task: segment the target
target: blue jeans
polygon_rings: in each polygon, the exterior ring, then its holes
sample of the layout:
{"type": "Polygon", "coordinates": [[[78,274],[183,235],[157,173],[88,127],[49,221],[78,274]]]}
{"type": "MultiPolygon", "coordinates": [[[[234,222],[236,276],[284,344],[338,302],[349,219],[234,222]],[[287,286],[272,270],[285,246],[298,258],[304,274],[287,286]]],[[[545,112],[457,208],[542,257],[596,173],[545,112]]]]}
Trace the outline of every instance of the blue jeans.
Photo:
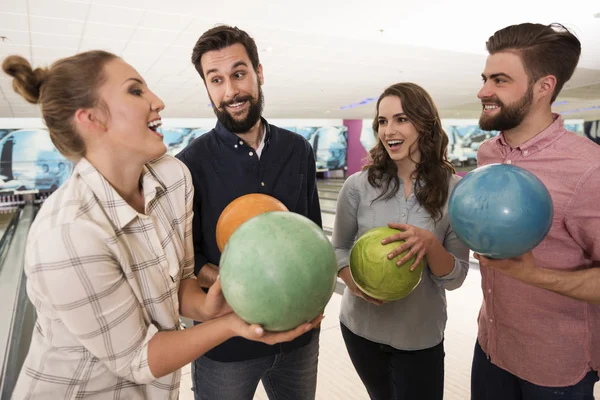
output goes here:
{"type": "Polygon", "coordinates": [[[368,392],[370,399],[375,400],[442,400],[444,389],[444,361],[445,355],[443,341],[434,347],[422,350],[410,351],[400,350],[362,338],[351,331],[342,323],[340,323],[342,334],[350,357],[356,371],[368,392]]]}
{"type": "Polygon", "coordinates": [[[319,348],[319,332],[314,332],[311,342],[307,345],[287,353],[279,353],[275,355],[251,360],[235,362],[218,362],[203,356],[192,363],[192,377],[195,400],[252,400],[261,379],[269,400],[314,400],[316,393],[317,371],[319,348]]]}
{"type": "Polygon", "coordinates": [[[472,367],[471,382],[471,400],[590,400],[594,399],[593,391],[594,385],[599,379],[597,371],[591,371],[579,382],[573,386],[563,387],[546,387],[536,385],[524,380],[493,364],[483,351],[478,342],[476,342],[472,367]]]}

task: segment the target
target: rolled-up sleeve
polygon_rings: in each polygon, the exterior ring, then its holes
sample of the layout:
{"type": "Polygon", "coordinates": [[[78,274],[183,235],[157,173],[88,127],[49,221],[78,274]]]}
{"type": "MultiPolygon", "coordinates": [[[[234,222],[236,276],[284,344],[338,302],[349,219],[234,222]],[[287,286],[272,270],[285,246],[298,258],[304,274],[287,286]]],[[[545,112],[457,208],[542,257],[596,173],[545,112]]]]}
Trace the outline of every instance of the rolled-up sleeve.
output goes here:
{"type": "Polygon", "coordinates": [[[469,267],[469,250],[458,238],[450,224],[449,223],[442,245],[454,258],[454,266],[451,272],[445,276],[439,277],[432,274],[431,275],[432,280],[447,290],[454,290],[461,287],[466,278],[469,267]]]}
{"type": "Polygon", "coordinates": [[[349,265],[349,258],[351,250],[354,244],[358,229],[357,212],[359,197],[356,192],[355,183],[356,174],[347,179],[339,193],[337,202],[336,215],[332,237],[332,242],[338,263],[338,272],[345,267],[349,265]]]}
{"type": "Polygon", "coordinates": [[[148,343],[158,331],[157,327],[145,321],[140,303],[124,275],[117,258],[110,251],[102,238],[107,234],[90,222],[78,221],[51,229],[32,239],[28,247],[25,268],[28,278],[28,290],[34,292],[36,300],[54,312],[53,319],[58,319],[80,344],[117,376],[139,384],[147,384],[155,380],[148,363],[148,343]]]}

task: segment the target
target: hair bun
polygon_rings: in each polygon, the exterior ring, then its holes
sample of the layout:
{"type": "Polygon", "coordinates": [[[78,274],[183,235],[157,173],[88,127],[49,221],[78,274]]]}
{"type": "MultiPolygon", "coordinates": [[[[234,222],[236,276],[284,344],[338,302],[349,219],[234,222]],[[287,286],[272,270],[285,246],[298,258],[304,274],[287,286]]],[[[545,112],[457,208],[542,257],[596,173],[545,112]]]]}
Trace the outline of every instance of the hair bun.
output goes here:
{"type": "Polygon", "coordinates": [[[14,90],[22,96],[29,102],[36,105],[39,102],[41,87],[45,80],[48,74],[48,68],[37,68],[33,70],[29,61],[20,56],[14,55],[6,58],[3,63],[2,66],[3,71],[14,78],[13,83],[14,90]]]}

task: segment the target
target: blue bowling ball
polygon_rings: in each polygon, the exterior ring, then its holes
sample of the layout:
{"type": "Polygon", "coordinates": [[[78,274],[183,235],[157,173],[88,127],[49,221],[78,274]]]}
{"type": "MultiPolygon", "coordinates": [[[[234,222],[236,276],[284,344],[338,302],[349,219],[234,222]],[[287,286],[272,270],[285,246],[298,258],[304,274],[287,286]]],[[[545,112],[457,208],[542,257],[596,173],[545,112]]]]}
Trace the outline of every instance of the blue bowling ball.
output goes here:
{"type": "Polygon", "coordinates": [[[553,216],[553,206],[550,194],[544,184],[532,173],[522,168],[507,164],[490,164],[473,170],[460,180],[450,196],[448,208],[450,223],[458,238],[470,249],[489,258],[502,259],[516,257],[533,250],[544,238],[551,228],[553,216]]]}

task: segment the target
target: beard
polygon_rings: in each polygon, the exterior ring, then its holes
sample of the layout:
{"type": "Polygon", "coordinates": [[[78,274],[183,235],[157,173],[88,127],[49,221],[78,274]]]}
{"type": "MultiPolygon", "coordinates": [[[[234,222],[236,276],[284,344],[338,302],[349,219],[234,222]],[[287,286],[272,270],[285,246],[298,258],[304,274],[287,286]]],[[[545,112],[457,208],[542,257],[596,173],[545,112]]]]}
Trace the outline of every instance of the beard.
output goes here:
{"type": "Polygon", "coordinates": [[[212,104],[213,110],[219,122],[228,130],[233,133],[240,134],[248,132],[259,120],[262,114],[264,103],[264,98],[262,90],[259,84],[258,91],[258,98],[254,99],[251,95],[237,96],[229,101],[221,103],[217,108],[213,101],[212,104]],[[226,106],[248,100],[249,106],[247,114],[243,119],[237,119],[233,117],[227,109],[226,106]]]}
{"type": "Polygon", "coordinates": [[[485,101],[487,104],[491,103],[500,106],[500,112],[495,116],[489,116],[482,114],[479,121],[479,128],[485,131],[504,131],[512,129],[520,125],[530,110],[533,102],[533,88],[531,85],[525,94],[518,100],[510,104],[506,105],[496,98],[485,101]]]}

